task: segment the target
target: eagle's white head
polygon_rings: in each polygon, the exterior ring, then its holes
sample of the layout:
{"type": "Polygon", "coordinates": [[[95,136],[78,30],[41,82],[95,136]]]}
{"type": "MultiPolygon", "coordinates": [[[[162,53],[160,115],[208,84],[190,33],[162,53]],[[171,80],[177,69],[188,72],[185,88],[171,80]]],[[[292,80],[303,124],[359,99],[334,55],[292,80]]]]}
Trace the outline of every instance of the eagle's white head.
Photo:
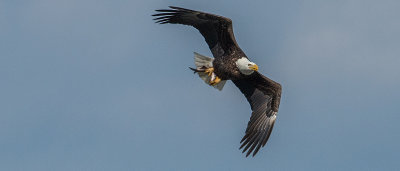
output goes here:
{"type": "Polygon", "coordinates": [[[245,75],[249,75],[253,73],[253,72],[258,70],[258,66],[254,63],[250,61],[245,57],[243,57],[241,58],[236,61],[236,65],[240,72],[245,75]]]}

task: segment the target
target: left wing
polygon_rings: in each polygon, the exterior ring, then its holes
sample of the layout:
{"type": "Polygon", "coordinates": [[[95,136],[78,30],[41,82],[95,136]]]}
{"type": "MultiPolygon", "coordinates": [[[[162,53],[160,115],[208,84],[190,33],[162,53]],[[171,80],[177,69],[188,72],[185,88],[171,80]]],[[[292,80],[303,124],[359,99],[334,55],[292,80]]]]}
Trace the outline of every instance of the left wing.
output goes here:
{"type": "Polygon", "coordinates": [[[255,71],[253,74],[244,79],[238,80],[232,80],[235,84],[245,96],[250,104],[252,112],[245,134],[241,141],[242,144],[240,148],[241,150],[244,146],[243,153],[247,150],[246,157],[250,155],[253,151],[253,156],[255,156],[261,147],[264,147],[268,140],[272,131],[276,118],[279,106],[281,94],[281,85],[266,77],[262,75],[255,71]]]}
{"type": "Polygon", "coordinates": [[[215,58],[231,53],[231,48],[239,48],[236,42],[233,32],[232,25],[232,21],[228,18],[208,13],[187,9],[178,7],[170,6],[171,9],[164,9],[156,10],[158,13],[151,16],[155,16],[156,23],[164,24],[168,23],[175,24],[180,24],[192,26],[199,30],[203,36],[213,54],[215,58]]]}

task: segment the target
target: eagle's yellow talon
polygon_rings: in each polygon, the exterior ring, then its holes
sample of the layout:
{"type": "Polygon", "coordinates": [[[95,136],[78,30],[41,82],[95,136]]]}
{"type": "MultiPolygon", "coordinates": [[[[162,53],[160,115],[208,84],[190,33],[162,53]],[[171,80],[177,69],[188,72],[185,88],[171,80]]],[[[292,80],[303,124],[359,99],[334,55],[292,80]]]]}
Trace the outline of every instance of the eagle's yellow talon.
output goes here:
{"type": "Polygon", "coordinates": [[[207,76],[211,76],[214,71],[214,68],[208,68],[205,70],[205,74],[206,73],[209,75],[207,76]]]}
{"type": "Polygon", "coordinates": [[[216,76],[215,79],[210,81],[210,85],[213,86],[219,83],[220,81],[221,83],[221,79],[220,78],[216,76]]]}

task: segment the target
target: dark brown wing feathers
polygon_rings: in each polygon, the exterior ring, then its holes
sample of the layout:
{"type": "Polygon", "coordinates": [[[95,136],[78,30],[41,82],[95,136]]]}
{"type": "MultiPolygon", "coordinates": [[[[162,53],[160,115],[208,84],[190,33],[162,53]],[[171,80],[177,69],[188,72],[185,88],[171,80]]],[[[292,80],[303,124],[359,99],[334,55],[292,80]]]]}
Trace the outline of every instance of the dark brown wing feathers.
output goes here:
{"type": "Polygon", "coordinates": [[[253,151],[253,156],[256,155],[260,148],[264,146],[269,138],[275,122],[277,111],[278,113],[279,104],[281,93],[281,86],[277,83],[260,74],[256,72],[248,77],[244,79],[240,80],[233,80],[234,83],[240,90],[243,93],[250,104],[252,110],[252,114],[248,123],[245,135],[242,139],[240,149],[244,147],[243,152],[247,151],[246,156],[249,156],[253,151]]]}
{"type": "Polygon", "coordinates": [[[160,13],[152,15],[155,16],[156,23],[164,24],[168,23],[175,24],[180,24],[189,25],[194,27],[199,30],[205,39],[210,49],[212,50],[214,57],[218,57],[230,52],[231,47],[237,47],[232,28],[232,21],[228,18],[216,15],[188,9],[178,7],[170,6],[171,9],[165,9],[155,10],[160,13]]]}

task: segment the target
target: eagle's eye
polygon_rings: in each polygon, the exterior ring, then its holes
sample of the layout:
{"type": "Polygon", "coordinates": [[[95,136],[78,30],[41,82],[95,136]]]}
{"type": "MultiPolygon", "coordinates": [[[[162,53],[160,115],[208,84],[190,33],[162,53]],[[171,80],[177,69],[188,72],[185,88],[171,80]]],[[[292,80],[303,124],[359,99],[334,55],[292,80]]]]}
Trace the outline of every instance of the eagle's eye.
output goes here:
{"type": "Polygon", "coordinates": [[[251,64],[248,64],[248,66],[251,66],[251,64]]]}

